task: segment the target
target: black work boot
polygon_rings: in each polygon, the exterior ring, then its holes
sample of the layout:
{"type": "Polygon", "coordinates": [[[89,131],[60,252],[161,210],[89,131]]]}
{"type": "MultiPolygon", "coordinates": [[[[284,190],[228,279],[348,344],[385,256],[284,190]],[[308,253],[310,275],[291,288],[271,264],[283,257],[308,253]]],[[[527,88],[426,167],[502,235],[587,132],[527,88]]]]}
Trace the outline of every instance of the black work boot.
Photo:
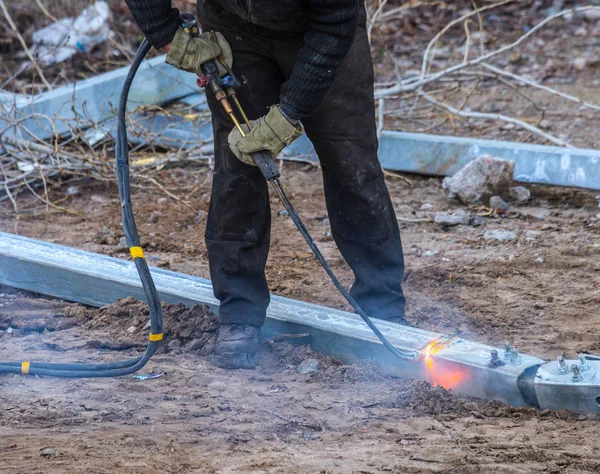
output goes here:
{"type": "Polygon", "coordinates": [[[258,350],[259,346],[258,339],[260,328],[255,326],[235,324],[221,324],[218,336],[213,349],[212,362],[216,366],[227,369],[255,369],[258,359],[258,350]]]}

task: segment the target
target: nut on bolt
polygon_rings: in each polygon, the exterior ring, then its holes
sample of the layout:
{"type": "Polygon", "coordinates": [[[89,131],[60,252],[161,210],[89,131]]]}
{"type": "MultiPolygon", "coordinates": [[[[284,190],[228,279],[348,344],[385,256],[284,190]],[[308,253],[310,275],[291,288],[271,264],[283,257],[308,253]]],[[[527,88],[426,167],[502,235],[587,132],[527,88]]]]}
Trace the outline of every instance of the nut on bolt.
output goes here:
{"type": "Polygon", "coordinates": [[[512,347],[510,343],[506,342],[505,341],[504,348],[504,358],[507,359],[511,359],[512,357],[512,347]]]}
{"type": "Polygon", "coordinates": [[[591,368],[591,366],[585,355],[586,354],[579,354],[579,363],[578,367],[581,372],[585,372],[591,368]]]}
{"type": "Polygon", "coordinates": [[[510,360],[510,364],[513,365],[520,365],[522,362],[522,358],[515,347],[512,347],[510,360]]]}
{"type": "Polygon", "coordinates": [[[574,382],[578,382],[582,380],[583,376],[578,365],[574,364],[571,366],[572,374],[572,381],[574,382]]]}
{"type": "Polygon", "coordinates": [[[569,373],[570,370],[565,361],[563,356],[559,356],[557,359],[558,365],[557,372],[560,374],[565,374],[569,373]]]}
{"type": "Polygon", "coordinates": [[[499,355],[497,350],[494,349],[490,351],[490,362],[488,363],[488,367],[493,368],[501,367],[502,366],[506,364],[501,359],[500,361],[499,355]]]}

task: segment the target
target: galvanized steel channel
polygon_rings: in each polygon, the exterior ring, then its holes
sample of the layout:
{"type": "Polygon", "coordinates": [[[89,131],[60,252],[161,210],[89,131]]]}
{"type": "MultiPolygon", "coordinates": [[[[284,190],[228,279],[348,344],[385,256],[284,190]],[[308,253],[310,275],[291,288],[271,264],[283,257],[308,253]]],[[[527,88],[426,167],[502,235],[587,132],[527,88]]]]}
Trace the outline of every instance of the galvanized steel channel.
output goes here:
{"type": "MultiPolygon", "coordinates": [[[[473,159],[484,154],[515,161],[515,180],[525,183],[559,185],[600,190],[600,151],[478,139],[398,132],[383,130],[380,139],[379,157],[383,167],[390,170],[440,176],[452,175],[473,159]]],[[[4,129],[8,124],[8,117],[15,119],[36,115],[22,123],[38,138],[45,139],[51,137],[53,131],[64,136],[72,129],[93,123],[102,131],[110,133],[116,129],[115,112],[119,94],[129,68],[122,68],[35,96],[0,94],[0,128],[4,129]],[[54,128],[50,125],[49,118],[53,121],[54,128]]],[[[182,99],[190,103],[204,103],[200,108],[206,108],[204,93],[195,85],[195,76],[178,70],[164,63],[164,55],[144,62],[139,71],[132,88],[129,102],[131,107],[163,103],[182,99]]],[[[197,131],[192,122],[174,118],[179,123],[165,124],[166,117],[149,118],[138,124],[164,135],[163,140],[178,141],[184,147],[197,146],[212,135],[210,125],[197,131]]],[[[305,136],[298,140],[281,156],[285,159],[317,160],[312,144],[305,136]]],[[[8,136],[15,135],[15,131],[9,129],[4,133],[8,136]]]]}
{"type": "MultiPolygon", "coordinates": [[[[359,317],[353,314],[273,295],[263,333],[264,338],[279,334],[309,334],[311,347],[318,351],[335,356],[347,363],[362,362],[374,363],[393,376],[422,379],[448,387],[456,394],[501,401],[515,406],[530,405],[546,408],[591,412],[600,412],[600,389],[598,378],[600,363],[592,360],[581,381],[573,381],[572,374],[558,375],[556,362],[547,363],[542,359],[522,354],[512,360],[502,349],[462,339],[448,339],[449,343],[441,346],[438,352],[416,362],[402,361],[390,354],[373,335],[359,317]],[[499,352],[499,363],[490,368],[492,350],[499,352]]],[[[127,261],[0,232],[0,283],[10,286],[99,307],[112,303],[118,298],[130,296],[143,299],[144,295],[134,265],[127,261]]],[[[217,303],[208,280],[152,267],[152,273],[162,300],[172,303],[182,302],[187,305],[206,304],[217,312],[217,303]]],[[[422,352],[433,341],[444,341],[444,335],[381,321],[376,323],[395,347],[422,352]]]]}

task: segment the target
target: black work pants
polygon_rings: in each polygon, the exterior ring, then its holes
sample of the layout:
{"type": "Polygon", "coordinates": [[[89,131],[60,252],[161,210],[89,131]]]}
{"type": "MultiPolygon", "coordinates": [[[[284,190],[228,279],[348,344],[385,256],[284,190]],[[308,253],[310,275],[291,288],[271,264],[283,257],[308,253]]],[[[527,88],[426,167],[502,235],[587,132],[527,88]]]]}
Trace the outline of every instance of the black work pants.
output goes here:
{"type": "MultiPolygon", "coordinates": [[[[350,293],[368,314],[376,318],[387,319],[404,316],[405,301],[401,287],[404,269],[403,254],[397,221],[377,156],[378,145],[373,96],[373,70],[363,12],[354,43],[339,71],[333,85],[316,111],[302,122],[321,162],[327,208],[334,240],[356,277],[350,293]]],[[[269,250],[271,217],[267,183],[258,168],[241,163],[229,149],[227,137],[232,128],[229,118],[209,91],[208,104],[212,113],[215,147],[215,165],[211,200],[205,236],[214,291],[220,302],[219,320],[223,323],[244,324],[262,326],[270,299],[265,274],[265,267],[269,250]]],[[[280,86],[291,76],[297,54],[303,43],[303,35],[269,32],[259,29],[225,13],[218,13],[199,0],[198,11],[200,22],[204,30],[217,30],[225,36],[233,50],[233,72],[247,81],[239,92],[240,100],[251,120],[267,114],[268,107],[278,103],[280,86]]]]}

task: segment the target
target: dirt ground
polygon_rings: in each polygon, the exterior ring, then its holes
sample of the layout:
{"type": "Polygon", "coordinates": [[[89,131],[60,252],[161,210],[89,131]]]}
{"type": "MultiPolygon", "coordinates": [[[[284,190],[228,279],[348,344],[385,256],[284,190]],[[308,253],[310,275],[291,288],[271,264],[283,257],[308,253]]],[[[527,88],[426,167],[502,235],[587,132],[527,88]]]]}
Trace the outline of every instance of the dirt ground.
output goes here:
{"type": "MultiPolygon", "coordinates": [[[[207,357],[217,329],[214,317],[201,307],[189,309],[174,305],[165,307],[166,342],[144,372],[165,373],[158,379],[62,380],[0,376],[0,472],[110,472],[137,473],[160,472],[395,473],[416,472],[499,473],[532,472],[600,472],[597,420],[593,417],[517,408],[461,398],[421,382],[391,379],[372,367],[349,366],[284,341],[266,341],[261,345],[260,366],[255,372],[226,371],[212,367],[207,357]],[[316,373],[298,374],[298,365],[309,357],[320,360],[316,373]]],[[[387,180],[400,224],[407,266],[405,286],[410,324],[495,345],[508,341],[524,352],[550,359],[564,353],[600,352],[598,303],[600,279],[600,213],[598,192],[531,186],[532,199],[499,213],[449,200],[438,178],[387,174],[387,180]],[[448,227],[433,223],[434,213],[460,210],[470,213],[473,224],[448,227]],[[489,231],[506,231],[510,240],[495,240],[489,231]]],[[[132,357],[142,351],[147,337],[145,307],[128,299],[98,311],[0,287],[0,360],[107,361],[132,357]]],[[[203,234],[211,186],[211,167],[191,164],[157,171],[152,176],[178,200],[142,179],[133,182],[134,209],[146,254],[152,265],[209,278],[203,234]]],[[[18,195],[17,208],[0,199],[0,230],[127,259],[115,184],[73,177],[50,190],[51,207],[25,192],[18,195]]],[[[600,23],[575,18],[554,22],[521,47],[499,59],[495,65],[592,102],[599,101],[600,65],[596,55],[600,23]]],[[[591,110],[527,88],[506,86],[484,77],[463,77],[459,88],[448,86],[447,101],[478,111],[516,116],[580,147],[599,147],[598,115],[591,110]]],[[[401,19],[374,29],[372,46],[379,86],[396,79],[396,68],[405,77],[419,72],[423,50],[432,36],[474,2],[424,2],[401,19]]],[[[273,199],[272,248],[267,268],[270,290],[275,294],[348,310],[310,253],[277,200],[273,199]]],[[[385,127],[400,130],[542,143],[540,138],[498,121],[465,121],[432,111],[412,96],[386,101],[385,127]]],[[[332,267],[348,287],[353,277],[333,243],[317,166],[282,163],[282,181],[332,267]]],[[[117,50],[112,42],[45,72],[54,87],[124,65],[141,38],[122,1],[113,0],[117,50]]],[[[479,36],[488,52],[514,40],[546,16],[549,4],[580,5],[572,0],[548,2],[525,1],[486,17],[485,33],[479,36]]],[[[2,21],[0,80],[6,90],[30,94],[44,90],[32,69],[14,75],[23,60],[16,37],[2,21]]],[[[459,24],[436,49],[432,66],[439,70],[462,60],[465,33],[459,24]]],[[[23,34],[28,43],[35,28],[49,22],[27,3],[10,0],[6,5],[27,29],[23,34]]],[[[46,2],[55,14],[75,14],[87,0],[66,2],[46,2]]]]}
{"type": "MultiPolygon", "coordinates": [[[[516,408],[455,397],[441,388],[433,388],[423,382],[392,379],[372,367],[343,365],[337,361],[285,342],[265,341],[261,347],[261,362],[256,371],[226,371],[212,367],[206,356],[215,335],[216,321],[203,307],[164,306],[169,345],[149,363],[148,371],[165,375],[146,381],[125,377],[117,379],[67,380],[10,376],[0,377],[0,416],[2,472],[95,472],[143,473],[230,472],[331,473],[480,472],[597,472],[600,466],[596,433],[597,421],[584,416],[516,408]],[[298,365],[309,357],[320,361],[316,373],[298,374],[298,365]]],[[[6,288],[0,288],[1,360],[115,360],[133,356],[145,338],[140,330],[123,345],[118,335],[127,326],[145,321],[144,306],[128,298],[99,311],[41,298],[6,288]]]]}
{"type": "MultiPolygon", "coordinates": [[[[309,355],[307,348],[291,348],[282,342],[267,342],[262,347],[261,368],[254,372],[228,372],[212,368],[207,358],[215,327],[202,307],[190,312],[176,306],[166,312],[166,325],[175,328],[167,341],[167,352],[157,355],[147,370],[168,374],[156,380],[55,380],[3,377],[0,382],[3,469],[9,472],[85,471],[92,472],[194,472],[598,472],[596,421],[564,413],[538,412],[463,399],[420,382],[392,380],[369,367],[346,367],[320,356],[321,368],[313,375],[298,375],[296,366],[309,355]],[[45,448],[55,449],[57,453],[44,455],[45,448]]],[[[434,213],[465,208],[446,197],[438,178],[387,176],[400,224],[407,263],[408,320],[415,325],[494,344],[510,341],[522,351],[551,359],[564,352],[598,351],[597,287],[600,281],[598,256],[598,202],[593,192],[532,186],[533,198],[523,206],[513,203],[507,214],[482,217],[478,226],[444,227],[428,221],[434,213]],[[514,232],[514,239],[506,242],[483,238],[490,229],[514,232]]],[[[0,330],[13,324],[17,330],[0,337],[2,360],[28,359],[83,360],[122,358],[139,350],[145,338],[143,308],[127,300],[100,312],[79,307],[65,311],[52,302],[51,321],[29,327],[8,320],[26,296],[15,297],[3,288],[4,307],[0,309],[0,330]]],[[[156,190],[135,189],[133,199],[143,243],[151,264],[208,278],[203,234],[210,187],[210,167],[163,170],[164,179],[189,192],[192,209],[156,190]]],[[[117,194],[113,185],[82,181],[73,183],[69,196],[62,203],[70,212],[46,211],[40,201],[23,196],[18,220],[7,204],[0,208],[0,230],[124,258],[117,194]]],[[[272,293],[341,308],[346,307],[310,254],[277,201],[273,200],[273,244],[267,270],[272,293]]],[[[283,182],[331,264],[348,286],[352,277],[332,242],[322,194],[319,169],[309,165],[284,163],[283,182]]],[[[485,210],[466,208],[474,216],[485,210]]]]}

